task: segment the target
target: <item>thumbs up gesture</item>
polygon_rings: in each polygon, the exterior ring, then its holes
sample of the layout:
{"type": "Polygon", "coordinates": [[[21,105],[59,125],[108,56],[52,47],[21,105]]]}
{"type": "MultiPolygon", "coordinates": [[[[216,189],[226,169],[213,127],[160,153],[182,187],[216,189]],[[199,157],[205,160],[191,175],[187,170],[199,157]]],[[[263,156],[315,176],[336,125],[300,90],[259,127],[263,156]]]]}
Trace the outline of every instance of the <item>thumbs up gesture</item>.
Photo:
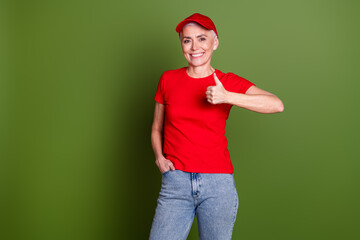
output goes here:
{"type": "Polygon", "coordinates": [[[215,80],[216,86],[209,86],[207,89],[206,93],[207,101],[213,104],[217,104],[224,103],[226,102],[227,96],[228,91],[224,88],[222,84],[218,78],[215,73],[213,75],[215,80]]]}

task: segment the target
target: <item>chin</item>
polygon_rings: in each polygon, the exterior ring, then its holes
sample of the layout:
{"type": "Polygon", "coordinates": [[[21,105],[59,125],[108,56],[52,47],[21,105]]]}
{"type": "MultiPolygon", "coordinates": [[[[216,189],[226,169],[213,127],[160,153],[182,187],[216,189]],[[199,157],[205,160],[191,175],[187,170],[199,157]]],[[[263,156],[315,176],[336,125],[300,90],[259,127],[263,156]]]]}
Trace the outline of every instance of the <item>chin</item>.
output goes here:
{"type": "Polygon", "coordinates": [[[188,64],[194,67],[199,67],[205,65],[205,63],[198,64],[190,63],[188,64]]]}
{"type": "Polygon", "coordinates": [[[198,67],[196,66],[201,66],[206,65],[209,61],[210,60],[200,61],[192,61],[187,59],[188,64],[194,66],[198,67]]]}
{"type": "Polygon", "coordinates": [[[198,62],[188,61],[189,65],[191,65],[195,67],[206,65],[208,62],[206,61],[198,62]]]}

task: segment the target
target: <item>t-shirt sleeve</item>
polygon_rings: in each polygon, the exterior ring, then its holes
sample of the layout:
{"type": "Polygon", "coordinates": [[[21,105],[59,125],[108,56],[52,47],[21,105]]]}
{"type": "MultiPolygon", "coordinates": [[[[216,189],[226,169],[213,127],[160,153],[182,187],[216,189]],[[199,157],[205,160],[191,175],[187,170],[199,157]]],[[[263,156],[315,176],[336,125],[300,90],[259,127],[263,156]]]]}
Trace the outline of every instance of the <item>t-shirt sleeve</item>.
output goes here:
{"type": "Polygon", "coordinates": [[[245,94],[248,89],[255,84],[246,79],[235,74],[231,73],[230,76],[231,77],[232,89],[235,91],[233,92],[241,93],[245,94]]]}
{"type": "Polygon", "coordinates": [[[158,84],[155,96],[154,98],[155,100],[156,101],[162,104],[164,104],[164,74],[163,74],[160,79],[158,83],[158,84]]]}

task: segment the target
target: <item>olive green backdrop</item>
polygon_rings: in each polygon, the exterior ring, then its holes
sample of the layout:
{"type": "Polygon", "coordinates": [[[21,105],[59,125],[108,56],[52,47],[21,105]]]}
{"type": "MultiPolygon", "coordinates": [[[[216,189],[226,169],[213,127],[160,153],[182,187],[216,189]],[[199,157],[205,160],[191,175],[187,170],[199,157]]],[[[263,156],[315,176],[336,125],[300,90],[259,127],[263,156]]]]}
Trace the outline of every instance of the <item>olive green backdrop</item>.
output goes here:
{"type": "MultiPolygon", "coordinates": [[[[60,240],[148,239],[162,177],[155,164],[150,139],[156,86],[163,71],[178,68],[186,65],[175,29],[177,23],[194,12],[199,12],[212,17],[218,29],[220,46],[213,56],[212,66],[226,72],[233,72],[280,97],[285,105],[284,113],[268,115],[233,107],[226,128],[240,203],[232,239],[243,240],[360,240],[359,173],[359,82],[360,2],[356,0],[335,0],[213,1],[180,1],[72,0],[50,1],[0,1],[1,38],[0,58],[1,70],[1,194],[1,239],[48,240],[60,240]]],[[[195,219],[188,239],[197,239],[197,224],[195,219]]]]}

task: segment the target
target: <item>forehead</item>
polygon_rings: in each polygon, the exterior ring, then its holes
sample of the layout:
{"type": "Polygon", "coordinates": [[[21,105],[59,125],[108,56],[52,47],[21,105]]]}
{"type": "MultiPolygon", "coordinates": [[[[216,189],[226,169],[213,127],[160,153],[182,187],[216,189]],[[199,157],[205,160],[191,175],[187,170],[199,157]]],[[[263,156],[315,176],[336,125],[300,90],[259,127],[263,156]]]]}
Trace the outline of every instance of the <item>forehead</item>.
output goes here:
{"type": "Polygon", "coordinates": [[[189,35],[194,35],[203,34],[208,35],[210,32],[211,31],[207,29],[201,26],[201,25],[196,24],[194,25],[187,25],[183,27],[182,32],[184,36],[189,35]]]}

